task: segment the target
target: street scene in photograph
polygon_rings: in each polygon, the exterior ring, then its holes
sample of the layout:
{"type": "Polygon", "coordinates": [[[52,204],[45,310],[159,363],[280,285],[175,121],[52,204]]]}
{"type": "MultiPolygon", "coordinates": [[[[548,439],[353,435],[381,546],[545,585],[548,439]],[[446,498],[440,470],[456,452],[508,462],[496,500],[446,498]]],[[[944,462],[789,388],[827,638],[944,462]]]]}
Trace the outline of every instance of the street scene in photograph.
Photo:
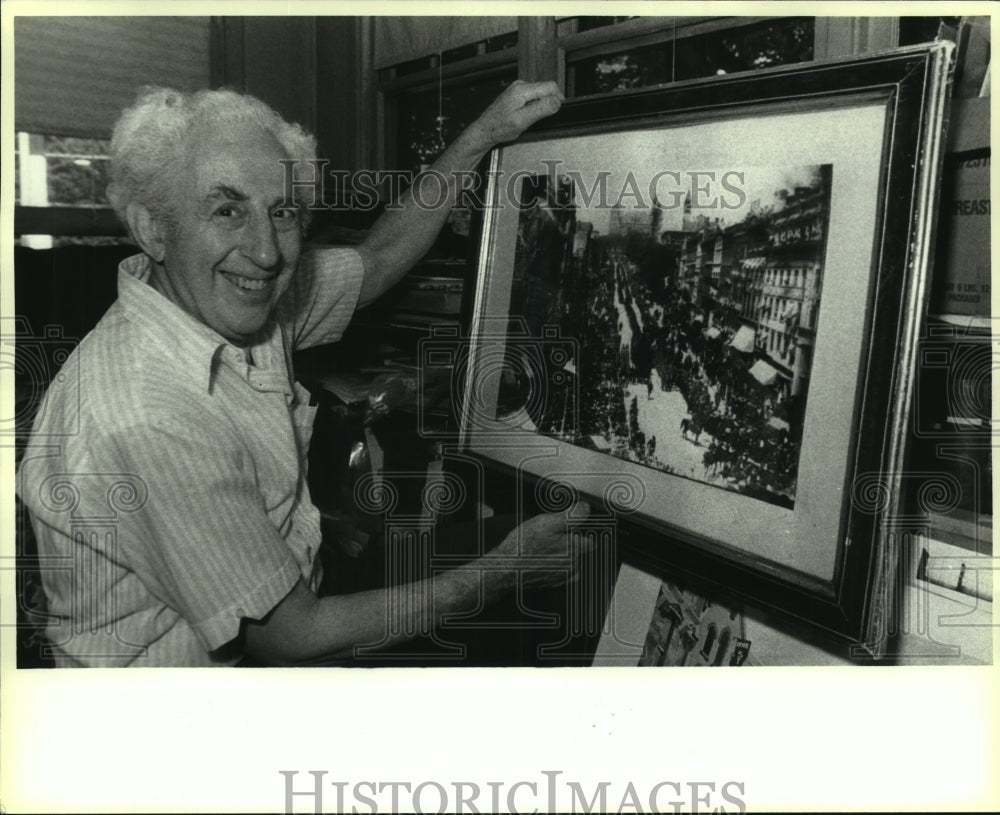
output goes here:
{"type": "Polygon", "coordinates": [[[500,391],[499,416],[526,406],[518,395],[542,389],[544,398],[527,411],[537,431],[596,451],[789,508],[794,507],[799,458],[822,288],[832,169],[831,165],[672,174],[697,180],[668,204],[652,196],[631,193],[605,207],[581,203],[581,190],[596,177],[579,173],[541,174],[525,179],[521,192],[510,312],[534,338],[553,333],[576,341],[578,356],[539,382],[527,381],[540,376],[512,357],[500,391]],[[710,183],[727,180],[716,195],[710,183]]]}

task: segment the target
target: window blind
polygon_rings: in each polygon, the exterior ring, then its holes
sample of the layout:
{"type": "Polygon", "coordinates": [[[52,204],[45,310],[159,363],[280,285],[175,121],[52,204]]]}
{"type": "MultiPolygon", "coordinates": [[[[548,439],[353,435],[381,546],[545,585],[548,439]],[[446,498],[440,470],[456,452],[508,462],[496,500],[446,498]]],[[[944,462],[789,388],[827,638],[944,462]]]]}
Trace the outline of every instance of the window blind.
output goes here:
{"type": "Polygon", "coordinates": [[[518,18],[514,16],[429,16],[419,17],[397,16],[380,16],[374,18],[374,68],[383,68],[446,50],[518,30],[518,18]]]}
{"type": "Polygon", "coordinates": [[[22,16],[14,19],[15,77],[15,125],[17,130],[43,134],[99,138],[108,137],[121,110],[132,102],[139,87],[149,84],[164,85],[190,91],[209,87],[209,17],[38,17],[22,16]]]}

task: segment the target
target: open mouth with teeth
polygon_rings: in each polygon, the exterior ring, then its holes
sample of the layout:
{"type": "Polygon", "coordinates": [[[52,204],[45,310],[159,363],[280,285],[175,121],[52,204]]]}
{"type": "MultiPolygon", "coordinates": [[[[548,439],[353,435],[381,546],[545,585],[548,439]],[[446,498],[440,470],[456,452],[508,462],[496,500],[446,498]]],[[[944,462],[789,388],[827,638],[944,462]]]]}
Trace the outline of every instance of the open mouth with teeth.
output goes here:
{"type": "Polygon", "coordinates": [[[247,277],[233,273],[223,271],[221,273],[225,279],[241,290],[249,292],[258,292],[266,290],[276,279],[276,277],[272,277],[260,279],[247,277]]]}

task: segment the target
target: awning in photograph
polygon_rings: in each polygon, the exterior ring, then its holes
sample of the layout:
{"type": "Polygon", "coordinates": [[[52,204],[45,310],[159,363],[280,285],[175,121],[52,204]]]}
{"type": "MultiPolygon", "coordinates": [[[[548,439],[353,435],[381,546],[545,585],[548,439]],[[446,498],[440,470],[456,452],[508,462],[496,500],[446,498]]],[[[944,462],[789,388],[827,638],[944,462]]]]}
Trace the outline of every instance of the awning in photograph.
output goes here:
{"type": "Polygon", "coordinates": [[[743,259],[741,263],[743,270],[752,270],[760,268],[764,266],[766,261],[766,256],[756,256],[754,257],[748,257],[743,259]]]}
{"type": "Polygon", "coordinates": [[[790,425],[787,421],[776,416],[771,416],[766,424],[775,429],[780,430],[790,431],[790,425]]]}
{"type": "Polygon", "coordinates": [[[749,373],[759,382],[765,386],[773,384],[779,374],[778,370],[763,360],[758,360],[750,369],[749,373]]]}
{"type": "Polygon", "coordinates": [[[822,210],[822,205],[817,203],[805,209],[797,209],[786,214],[780,215],[774,218],[771,224],[771,228],[783,227],[805,221],[814,218],[820,214],[822,210]]]}
{"type": "Polygon", "coordinates": [[[595,450],[606,452],[611,451],[611,444],[604,437],[597,435],[589,435],[589,439],[595,450]]]}
{"type": "Polygon", "coordinates": [[[755,346],[755,330],[748,326],[741,326],[729,344],[737,350],[744,353],[752,353],[755,346]]]}
{"type": "Polygon", "coordinates": [[[537,431],[537,427],[529,415],[524,407],[520,407],[510,413],[505,415],[498,414],[497,420],[508,426],[531,432],[537,431]]]}

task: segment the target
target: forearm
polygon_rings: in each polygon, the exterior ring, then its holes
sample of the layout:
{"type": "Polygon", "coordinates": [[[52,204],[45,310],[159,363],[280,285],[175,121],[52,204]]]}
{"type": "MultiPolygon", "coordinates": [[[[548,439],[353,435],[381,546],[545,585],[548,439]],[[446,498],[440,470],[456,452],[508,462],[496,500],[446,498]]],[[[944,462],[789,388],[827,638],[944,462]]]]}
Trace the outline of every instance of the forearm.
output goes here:
{"type": "Polygon", "coordinates": [[[245,646],[248,653],[269,663],[291,664],[351,656],[356,647],[384,648],[431,631],[442,615],[472,611],[517,588],[553,586],[576,578],[580,554],[593,543],[593,538],[581,539],[576,547],[571,546],[567,534],[569,518],[584,519],[590,512],[585,502],[579,502],[563,513],[539,515],[522,522],[497,546],[473,561],[428,579],[378,590],[318,598],[300,581],[263,621],[245,621],[245,646]]]}
{"type": "Polygon", "coordinates": [[[529,83],[515,81],[466,129],[432,166],[432,172],[423,177],[426,187],[419,176],[397,204],[385,212],[373,228],[360,249],[365,262],[365,279],[360,302],[365,305],[397,282],[429,249],[470,175],[487,151],[496,145],[514,140],[536,121],[555,112],[561,104],[562,95],[554,82],[529,83]]]}
{"type": "Polygon", "coordinates": [[[253,656],[271,664],[289,665],[351,657],[357,647],[387,648],[432,630],[442,615],[474,610],[481,601],[487,603],[513,588],[516,582],[515,562],[497,558],[486,569],[476,568],[471,564],[424,580],[384,589],[318,598],[301,583],[262,621],[247,621],[245,629],[245,648],[253,656]]]}
{"type": "Polygon", "coordinates": [[[438,159],[427,172],[417,176],[411,186],[377,220],[360,248],[365,262],[365,277],[360,297],[360,305],[369,303],[398,282],[429,250],[453,207],[458,202],[461,189],[471,181],[475,168],[491,146],[484,132],[474,124],[464,131],[438,159]]]}

